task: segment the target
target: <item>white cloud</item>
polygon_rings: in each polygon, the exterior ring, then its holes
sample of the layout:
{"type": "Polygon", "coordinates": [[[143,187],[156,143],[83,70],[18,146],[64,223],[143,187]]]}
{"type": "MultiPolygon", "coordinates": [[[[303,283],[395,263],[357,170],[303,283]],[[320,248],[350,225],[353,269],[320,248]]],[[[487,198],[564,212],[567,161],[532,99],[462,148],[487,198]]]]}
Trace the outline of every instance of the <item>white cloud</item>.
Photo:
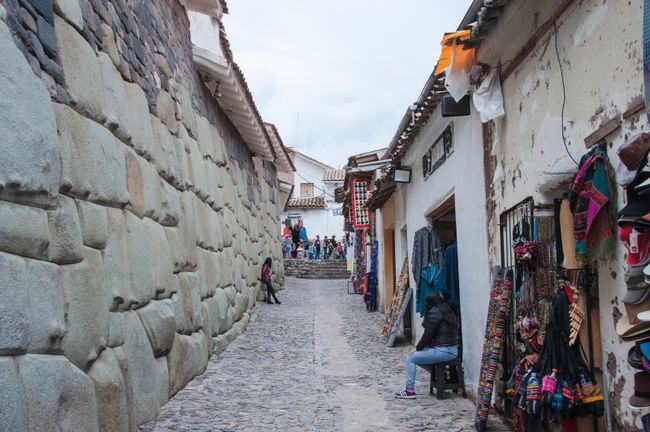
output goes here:
{"type": "Polygon", "coordinates": [[[389,0],[333,0],[326,2],[299,0],[230,0],[229,5],[230,13],[224,19],[236,62],[242,68],[264,120],[276,124],[285,143],[333,166],[344,165],[349,155],[388,146],[406,109],[418,96],[436,62],[443,33],[455,30],[472,0],[412,0],[397,2],[389,0]]]}

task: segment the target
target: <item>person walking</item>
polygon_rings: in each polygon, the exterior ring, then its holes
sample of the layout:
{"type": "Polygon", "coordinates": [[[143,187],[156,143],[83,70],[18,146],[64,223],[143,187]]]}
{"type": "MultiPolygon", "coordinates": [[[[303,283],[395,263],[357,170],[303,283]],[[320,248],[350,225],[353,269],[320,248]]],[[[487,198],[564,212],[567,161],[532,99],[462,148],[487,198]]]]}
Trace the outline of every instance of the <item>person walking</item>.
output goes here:
{"type": "Polygon", "coordinates": [[[320,236],[318,235],[316,235],[316,239],[314,240],[315,254],[315,258],[316,260],[320,260],[321,252],[321,243],[320,236]]]}
{"type": "Polygon", "coordinates": [[[432,364],[454,360],[458,355],[457,345],[458,341],[459,324],[458,319],[452,307],[440,291],[427,295],[426,302],[426,316],[422,324],[425,330],[416,347],[410,350],[406,359],[406,380],[404,389],[395,393],[395,398],[404,399],[412,399],[416,398],[415,387],[416,365],[432,372],[432,364]]]}
{"type": "Polygon", "coordinates": [[[337,242],[334,235],[333,234],[330,240],[330,245],[331,249],[330,258],[337,258],[338,255],[337,242]]]}
{"type": "Polygon", "coordinates": [[[329,259],[329,241],[328,236],[324,236],[323,245],[323,251],[324,257],[322,257],[326,260],[329,259]]]}
{"type": "Polygon", "coordinates": [[[262,270],[262,281],[264,285],[266,285],[267,290],[266,301],[267,304],[273,304],[271,296],[277,305],[282,303],[276,298],[275,291],[272,285],[271,279],[272,257],[267,257],[263,265],[262,270]]]}

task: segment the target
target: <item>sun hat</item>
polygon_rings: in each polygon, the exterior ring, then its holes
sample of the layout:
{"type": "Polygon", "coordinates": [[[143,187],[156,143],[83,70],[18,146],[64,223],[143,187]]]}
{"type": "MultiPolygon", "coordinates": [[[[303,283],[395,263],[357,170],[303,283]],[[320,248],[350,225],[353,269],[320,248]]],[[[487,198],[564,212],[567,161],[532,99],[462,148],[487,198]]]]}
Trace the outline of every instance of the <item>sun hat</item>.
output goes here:
{"type": "Polygon", "coordinates": [[[650,360],[650,341],[645,341],[638,344],[639,350],[643,357],[650,360]]]}
{"type": "Polygon", "coordinates": [[[646,372],[639,372],[634,374],[634,395],[630,396],[629,403],[632,407],[646,407],[650,406],[650,375],[646,372]]]}
{"type": "Polygon", "coordinates": [[[639,312],[637,315],[637,319],[640,319],[638,320],[646,322],[650,321],[650,310],[644,310],[646,311],[639,312]]]}
{"type": "Polygon", "coordinates": [[[650,321],[650,319],[647,320],[643,318],[643,313],[650,310],[650,296],[649,296],[641,302],[636,304],[632,303],[624,303],[625,310],[629,320],[631,324],[638,321],[650,321]]]}
{"type": "Polygon", "coordinates": [[[616,170],[617,181],[621,186],[626,187],[633,183],[637,178],[640,168],[646,163],[648,151],[650,151],[650,133],[642,133],[633,136],[620,147],[617,152],[620,160],[616,170]]]}
{"type": "Polygon", "coordinates": [[[643,274],[644,272],[644,278],[646,283],[650,284],[650,265],[644,267],[643,274]]]}
{"type": "Polygon", "coordinates": [[[650,322],[642,321],[638,319],[629,320],[627,313],[619,319],[616,325],[616,331],[619,336],[627,338],[635,336],[648,330],[650,330],[650,322]]]}

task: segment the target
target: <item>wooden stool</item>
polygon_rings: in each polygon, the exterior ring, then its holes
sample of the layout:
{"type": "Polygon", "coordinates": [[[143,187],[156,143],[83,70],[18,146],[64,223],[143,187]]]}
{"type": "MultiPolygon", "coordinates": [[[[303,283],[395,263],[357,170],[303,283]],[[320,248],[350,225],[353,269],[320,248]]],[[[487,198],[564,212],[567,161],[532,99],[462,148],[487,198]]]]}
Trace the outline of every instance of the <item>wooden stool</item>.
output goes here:
{"type": "Polygon", "coordinates": [[[430,385],[430,395],[434,394],[432,389],[436,388],[437,398],[441,401],[444,397],[444,392],[447,390],[451,390],[457,393],[460,389],[464,398],[467,396],[464,384],[464,377],[462,365],[462,359],[460,355],[454,359],[446,362],[437,363],[432,365],[430,385]]]}

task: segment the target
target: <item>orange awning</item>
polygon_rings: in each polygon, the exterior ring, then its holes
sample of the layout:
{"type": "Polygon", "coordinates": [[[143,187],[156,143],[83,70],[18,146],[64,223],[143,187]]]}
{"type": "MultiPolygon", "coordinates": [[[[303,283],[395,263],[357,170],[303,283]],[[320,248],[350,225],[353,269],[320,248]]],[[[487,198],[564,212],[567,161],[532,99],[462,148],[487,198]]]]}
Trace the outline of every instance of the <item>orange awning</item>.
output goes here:
{"type": "MultiPolygon", "coordinates": [[[[470,38],[471,34],[471,30],[457,31],[459,32],[447,33],[443,38],[441,44],[443,47],[437,64],[435,70],[434,75],[438,75],[444,71],[451,63],[454,41],[457,41],[457,45],[470,38]]],[[[475,48],[471,48],[463,51],[471,51],[473,55],[475,52],[475,48]]]]}

